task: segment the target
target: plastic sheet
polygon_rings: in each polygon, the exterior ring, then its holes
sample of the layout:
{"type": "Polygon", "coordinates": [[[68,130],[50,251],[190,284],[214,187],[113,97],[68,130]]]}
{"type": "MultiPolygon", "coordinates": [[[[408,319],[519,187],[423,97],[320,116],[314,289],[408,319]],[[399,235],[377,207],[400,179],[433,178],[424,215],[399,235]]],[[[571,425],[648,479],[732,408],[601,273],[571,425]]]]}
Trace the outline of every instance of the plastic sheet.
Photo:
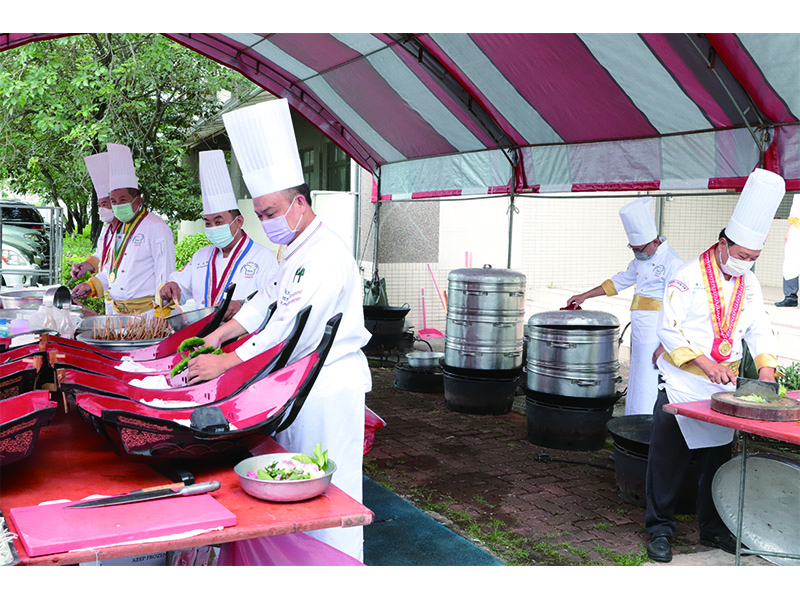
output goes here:
{"type": "Polygon", "coordinates": [[[364,447],[363,454],[365,455],[370,452],[373,446],[375,437],[375,432],[386,425],[385,421],[366,406],[365,413],[365,424],[364,447]]]}
{"type": "Polygon", "coordinates": [[[222,545],[218,561],[218,566],[364,566],[363,563],[332,547],[303,533],[295,533],[276,536],[272,536],[243,540],[222,545]]]}

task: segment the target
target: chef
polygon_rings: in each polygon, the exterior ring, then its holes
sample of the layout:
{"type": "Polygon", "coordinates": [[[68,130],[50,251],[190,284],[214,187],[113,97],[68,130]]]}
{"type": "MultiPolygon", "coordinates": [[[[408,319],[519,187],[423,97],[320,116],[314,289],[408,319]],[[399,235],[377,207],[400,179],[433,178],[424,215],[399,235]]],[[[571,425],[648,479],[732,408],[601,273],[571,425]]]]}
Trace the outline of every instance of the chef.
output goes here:
{"type": "Polygon", "coordinates": [[[235,284],[234,294],[225,317],[225,321],[238,311],[244,300],[254,292],[267,288],[278,268],[278,263],[273,253],[267,248],[254,242],[243,229],[244,219],[237,204],[224,154],[221,150],[199,152],[199,167],[206,236],[212,244],[197,251],[189,263],[183,269],[173,272],[159,290],[160,303],[167,304],[173,300],[182,303],[192,297],[197,308],[213,306],[221,301],[226,290],[231,284],[235,284]]]}
{"type": "Polygon", "coordinates": [[[782,270],[784,299],[774,304],[779,307],[798,307],[798,284],[800,273],[800,195],[795,194],[790,212],[788,230],[785,238],[784,257],[782,270]]]}
{"type": "Polygon", "coordinates": [[[162,219],[145,208],[139,189],[131,152],[127,146],[108,143],[107,148],[109,171],[109,194],[113,213],[119,223],[115,226],[106,269],[101,270],[87,282],[78,284],[72,291],[74,297],[104,297],[113,314],[137,315],[142,314],[154,314],[156,290],[175,269],[175,249],[172,231],[162,219]]]}
{"type": "Polygon", "coordinates": [[[653,199],[643,197],[623,206],[618,212],[635,258],[628,265],[627,269],[618,273],[598,286],[584,293],[569,298],[567,305],[573,304],[578,307],[589,298],[605,295],[612,296],[634,284],[635,290],[631,307],[631,357],[625,407],[625,415],[652,414],[657,394],[658,374],[652,362],[653,354],[659,344],[655,332],[665,285],[671,274],[682,262],[676,251],[668,245],[664,237],[659,237],[653,216],[653,199]]]}
{"type": "MultiPolygon", "coordinates": [[[[296,421],[275,439],[290,451],[312,455],[317,442],[338,465],[332,482],[358,501],[362,500],[362,470],[365,411],[365,395],[371,388],[371,376],[366,358],[361,349],[371,337],[364,326],[361,277],[350,248],[313,213],[309,188],[304,180],[287,101],[279,99],[236,110],[223,116],[225,126],[264,231],[273,243],[286,246],[275,280],[277,308],[264,329],[235,351],[224,355],[203,355],[189,361],[188,378],[190,383],[214,378],[233,365],[245,361],[270,348],[287,337],[299,312],[307,306],[313,307],[291,360],[295,360],[314,350],[322,338],[326,322],[339,312],[343,316],[328,357],[296,421]]],[[[206,337],[207,344],[218,346],[224,341],[258,329],[265,317],[271,297],[260,293],[229,321],[206,337]]],[[[362,526],[314,531],[309,534],[361,561],[363,554],[363,535],[362,526]]]]}
{"type": "Polygon", "coordinates": [[[748,178],[731,218],[716,243],[700,256],[681,265],[667,284],[656,334],[665,350],[656,360],[664,383],[660,388],[655,408],[646,477],[646,526],[651,538],[646,550],[651,559],[662,562],[671,561],[671,539],[675,531],[674,510],[675,500],[690,461],[696,459],[699,471],[698,482],[697,513],[701,544],[734,553],[736,541],[719,516],[713,502],[711,488],[713,477],[718,468],[730,458],[730,447],[734,433],[733,429],[663,412],[664,404],[708,400],[715,392],[734,391],[744,339],[752,353],[760,380],[774,381],[776,358],[776,340],[764,308],[760,284],[751,269],[762,250],[775,213],[784,193],[784,179],[770,171],[756,169],[748,178]]]}
{"type": "MultiPolygon", "coordinates": [[[[120,223],[114,216],[109,195],[109,177],[108,152],[101,152],[84,158],[97,198],[97,202],[100,221],[103,223],[98,240],[98,245],[94,253],[84,261],[73,265],[70,274],[73,279],[79,279],[88,273],[97,273],[108,264],[114,228],[120,223]]],[[[111,302],[106,302],[106,314],[110,314],[111,302]]]]}

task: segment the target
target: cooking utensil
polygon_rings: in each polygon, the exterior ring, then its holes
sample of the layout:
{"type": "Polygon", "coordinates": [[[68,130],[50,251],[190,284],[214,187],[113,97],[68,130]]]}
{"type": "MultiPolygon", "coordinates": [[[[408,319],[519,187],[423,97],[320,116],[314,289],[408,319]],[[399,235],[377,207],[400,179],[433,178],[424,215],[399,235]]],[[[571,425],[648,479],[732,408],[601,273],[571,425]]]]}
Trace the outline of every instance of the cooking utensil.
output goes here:
{"type": "Polygon", "coordinates": [[[409,366],[413,367],[434,368],[440,366],[440,360],[445,357],[443,352],[434,352],[417,351],[406,354],[409,366]]]}
{"type": "Polygon", "coordinates": [[[248,471],[255,472],[259,469],[266,467],[276,461],[291,459],[296,454],[292,453],[276,453],[251,457],[240,462],[234,468],[234,472],[239,476],[240,484],[243,490],[250,495],[260,499],[277,502],[291,502],[309,499],[319,495],[327,489],[336,470],[336,464],[329,459],[325,475],[311,479],[299,480],[269,481],[247,476],[248,471]]]}
{"type": "Polygon", "coordinates": [[[178,331],[191,324],[211,314],[216,310],[215,306],[208,307],[184,312],[179,312],[166,317],[167,322],[174,331],[178,331]]]}
{"type": "Polygon", "coordinates": [[[444,337],[444,334],[440,331],[434,328],[427,328],[426,321],[425,298],[424,292],[424,288],[421,288],[422,315],[423,319],[423,328],[417,332],[421,339],[427,339],[444,337]]]}
{"type": "Polygon", "coordinates": [[[125,494],[68,505],[64,508],[85,508],[109,506],[179,496],[188,496],[202,494],[218,490],[221,484],[217,481],[210,481],[191,485],[173,484],[137,490],[125,494]]]}
{"type": "Polygon", "coordinates": [[[59,308],[70,307],[72,300],[70,289],[62,285],[50,287],[44,291],[42,303],[46,306],[53,306],[59,308]]]}
{"type": "Polygon", "coordinates": [[[779,384],[775,382],[762,381],[757,379],[750,379],[742,377],[737,377],[736,388],[734,396],[738,397],[750,395],[757,395],[768,401],[779,398],[779,384]]]}

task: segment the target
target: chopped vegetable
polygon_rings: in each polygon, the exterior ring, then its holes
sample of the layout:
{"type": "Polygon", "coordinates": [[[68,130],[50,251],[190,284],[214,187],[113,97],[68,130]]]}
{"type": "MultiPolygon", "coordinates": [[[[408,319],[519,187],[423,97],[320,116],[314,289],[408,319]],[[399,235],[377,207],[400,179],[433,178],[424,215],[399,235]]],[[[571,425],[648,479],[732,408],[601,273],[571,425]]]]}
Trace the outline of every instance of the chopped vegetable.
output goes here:
{"type": "Polygon", "coordinates": [[[764,403],[768,401],[758,395],[754,394],[749,395],[739,396],[737,399],[749,402],[764,403]]]}
{"type": "Polygon", "coordinates": [[[784,385],[780,385],[779,387],[779,391],[778,393],[779,397],[786,397],[787,395],[787,389],[784,385]]]}
{"type": "MultiPolygon", "coordinates": [[[[285,481],[306,480],[318,477],[324,475],[324,471],[319,469],[316,464],[307,464],[288,459],[289,460],[274,461],[265,468],[257,470],[255,475],[259,480],[276,481],[285,481]]],[[[252,476],[252,472],[248,472],[248,476],[252,476]]]]}

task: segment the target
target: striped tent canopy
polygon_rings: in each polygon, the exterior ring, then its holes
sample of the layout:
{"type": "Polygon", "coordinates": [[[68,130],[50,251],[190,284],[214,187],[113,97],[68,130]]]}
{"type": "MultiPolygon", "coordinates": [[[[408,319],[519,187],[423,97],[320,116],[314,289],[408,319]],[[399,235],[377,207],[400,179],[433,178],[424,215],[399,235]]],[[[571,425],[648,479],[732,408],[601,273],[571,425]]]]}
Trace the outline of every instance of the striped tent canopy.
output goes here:
{"type": "MultiPolygon", "coordinates": [[[[274,33],[208,34],[167,33],[163,35],[240,72],[272,94],[288,99],[290,105],[359,163],[377,176],[382,200],[482,194],[543,193],[576,191],[740,189],[753,168],[760,165],[785,176],[788,190],[800,190],[800,34],[601,33],[391,34],[274,33]]],[[[0,34],[0,50],[59,34],[0,34]]]]}

